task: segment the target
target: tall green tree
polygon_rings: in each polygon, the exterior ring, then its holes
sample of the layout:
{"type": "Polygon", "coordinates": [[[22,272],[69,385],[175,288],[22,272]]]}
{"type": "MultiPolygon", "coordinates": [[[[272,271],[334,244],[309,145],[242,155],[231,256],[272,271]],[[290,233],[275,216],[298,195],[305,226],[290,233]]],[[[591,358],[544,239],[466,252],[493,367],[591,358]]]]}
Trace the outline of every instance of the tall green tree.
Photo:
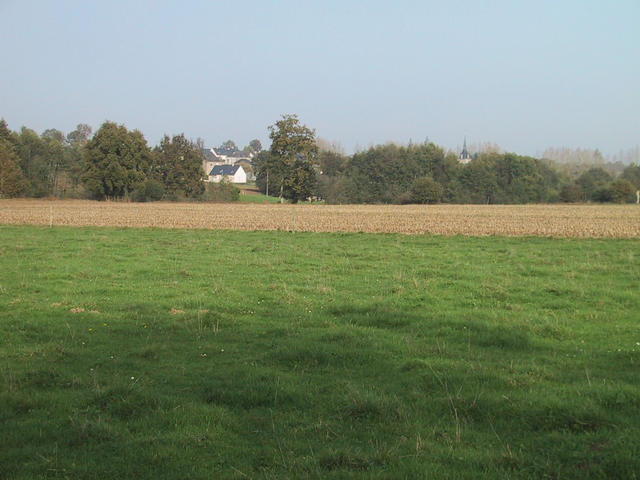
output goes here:
{"type": "Polygon", "coordinates": [[[67,135],[67,141],[70,145],[74,145],[83,146],[88,142],[91,136],[92,131],[92,127],[87,124],[81,124],[83,123],[77,125],[76,129],[67,135]]]}
{"type": "MultiPolygon", "coordinates": [[[[269,127],[271,143],[268,160],[262,164],[260,168],[266,167],[271,178],[277,179],[278,184],[270,183],[276,187],[270,194],[277,194],[282,198],[290,199],[294,203],[309,198],[314,194],[317,182],[316,173],[314,165],[318,151],[315,139],[315,130],[311,129],[300,123],[297,115],[283,115],[281,119],[269,127]]],[[[267,172],[258,171],[257,175],[266,177],[267,172]]]]}
{"type": "Polygon", "coordinates": [[[66,138],[63,132],[57,129],[52,128],[46,130],[41,134],[41,138],[48,141],[50,140],[54,140],[63,145],[66,143],[66,138]]]}
{"type": "Polygon", "coordinates": [[[612,180],[612,176],[607,171],[600,167],[596,167],[588,170],[579,176],[576,182],[582,189],[585,196],[584,200],[608,201],[607,196],[603,193],[607,190],[607,186],[612,180]]]}
{"type": "Polygon", "coordinates": [[[346,165],[346,157],[339,153],[325,150],[320,152],[317,159],[322,175],[333,177],[335,177],[344,172],[346,165]]]}
{"type": "Polygon", "coordinates": [[[20,148],[19,135],[11,131],[4,119],[0,119],[0,197],[8,198],[21,196],[29,194],[30,184],[21,167],[21,160],[17,153],[20,148]]]}
{"type": "Polygon", "coordinates": [[[353,188],[349,190],[355,196],[350,200],[355,203],[397,203],[401,201],[415,179],[425,174],[416,157],[405,148],[394,144],[388,144],[380,146],[373,147],[366,151],[354,154],[344,174],[352,181],[353,188]]]}
{"type": "Polygon", "coordinates": [[[243,152],[248,153],[258,154],[262,151],[262,147],[261,143],[258,139],[254,139],[249,142],[249,144],[242,149],[243,152]]]}
{"type": "Polygon", "coordinates": [[[496,170],[495,157],[491,156],[483,156],[465,165],[460,172],[459,180],[465,195],[463,203],[470,203],[489,204],[496,203],[496,198],[499,193],[498,179],[496,170]]]}
{"type": "Polygon", "coordinates": [[[159,146],[155,148],[153,153],[152,176],[163,184],[166,194],[178,198],[182,197],[191,198],[200,196],[205,190],[204,182],[205,176],[203,168],[204,156],[202,151],[197,144],[185,138],[184,133],[171,137],[165,135],[159,146]]]}
{"type": "Polygon", "coordinates": [[[92,198],[100,199],[128,197],[136,188],[140,188],[147,178],[150,168],[151,152],[142,133],[136,130],[128,131],[125,126],[106,121],[99,129],[94,136],[86,145],[84,150],[85,168],[83,179],[88,192],[92,198]]]}
{"type": "Polygon", "coordinates": [[[611,191],[611,200],[616,203],[631,203],[635,201],[636,197],[636,189],[632,183],[628,180],[624,179],[617,179],[611,183],[610,189],[611,191]]]}
{"type": "Polygon", "coordinates": [[[18,197],[24,195],[27,190],[28,184],[18,164],[18,160],[11,146],[5,141],[0,138],[0,198],[5,198],[18,197]]]}
{"type": "Polygon", "coordinates": [[[508,153],[500,154],[495,153],[486,155],[492,157],[495,164],[497,183],[499,188],[495,199],[495,203],[518,203],[545,202],[554,194],[558,183],[557,175],[544,163],[534,158],[508,153]]]}
{"type": "Polygon", "coordinates": [[[63,195],[79,196],[83,194],[82,189],[82,177],[84,170],[84,165],[83,151],[85,146],[91,138],[92,132],[91,126],[82,123],[77,125],[76,129],[67,135],[67,143],[65,167],[66,182],[63,186],[63,195]]]}
{"type": "Polygon", "coordinates": [[[632,164],[627,166],[622,173],[620,178],[628,180],[632,184],[636,190],[640,190],[640,165],[632,164]]]}
{"type": "Polygon", "coordinates": [[[220,147],[221,149],[229,151],[234,152],[238,150],[236,143],[232,140],[228,139],[230,140],[225,141],[220,147]]]}
{"type": "Polygon", "coordinates": [[[457,156],[448,156],[442,148],[431,142],[420,144],[412,144],[406,147],[406,155],[410,162],[415,164],[419,170],[419,175],[431,177],[432,179],[441,184],[445,184],[455,177],[459,168],[459,162],[457,156]]]}
{"type": "Polygon", "coordinates": [[[253,152],[257,154],[258,153],[262,151],[262,146],[261,142],[258,139],[254,139],[250,141],[248,146],[252,149],[253,152]]]}
{"type": "Polygon", "coordinates": [[[16,152],[19,159],[19,164],[21,169],[29,183],[27,195],[38,197],[43,197],[51,194],[49,182],[49,171],[47,163],[47,146],[45,141],[33,130],[23,126],[17,136],[16,152]]]}
{"type": "Polygon", "coordinates": [[[256,185],[260,191],[262,193],[269,196],[277,196],[282,180],[282,170],[280,162],[273,157],[271,155],[269,151],[263,150],[253,160],[253,166],[256,177],[256,185]]]}
{"type": "Polygon", "coordinates": [[[8,127],[8,125],[4,119],[5,118],[1,118],[0,121],[0,142],[3,141],[10,141],[12,136],[12,132],[11,131],[8,127]]]}
{"type": "Polygon", "coordinates": [[[67,147],[67,143],[65,135],[60,130],[54,129],[48,129],[42,133],[41,138],[44,143],[45,154],[45,162],[47,170],[47,190],[50,195],[60,196],[61,192],[59,187],[61,178],[68,167],[66,162],[69,158],[66,153],[67,147]]]}
{"type": "Polygon", "coordinates": [[[446,154],[442,148],[428,142],[421,144],[413,144],[402,146],[391,143],[373,147],[365,151],[354,154],[352,158],[343,165],[343,175],[348,181],[340,182],[340,192],[351,195],[351,201],[357,203],[399,203],[409,201],[411,185],[419,178],[429,177],[442,187],[446,187],[443,194],[446,201],[451,197],[448,186],[458,177],[460,166],[456,156],[446,154]]]}

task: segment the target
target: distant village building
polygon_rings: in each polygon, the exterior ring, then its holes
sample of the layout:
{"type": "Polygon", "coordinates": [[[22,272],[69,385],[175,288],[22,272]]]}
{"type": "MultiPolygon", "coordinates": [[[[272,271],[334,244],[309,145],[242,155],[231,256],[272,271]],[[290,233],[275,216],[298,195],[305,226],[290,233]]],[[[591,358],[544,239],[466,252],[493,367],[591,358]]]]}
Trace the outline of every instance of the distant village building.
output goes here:
{"type": "MultiPolygon", "coordinates": [[[[235,166],[239,164],[251,165],[254,154],[252,153],[236,150],[232,150],[221,148],[205,148],[203,151],[204,158],[203,163],[203,169],[207,176],[207,181],[214,182],[219,182],[221,179],[213,180],[211,173],[215,166],[235,166]]],[[[229,179],[234,183],[246,183],[246,171],[241,168],[242,172],[241,177],[234,177],[236,173],[232,174],[231,177],[240,178],[244,175],[244,180],[240,181],[236,181],[229,179]]],[[[229,176],[227,173],[222,176],[229,176]]]]}
{"type": "Polygon", "coordinates": [[[209,149],[209,150],[213,157],[224,164],[231,165],[235,164],[238,160],[249,160],[249,161],[253,158],[254,154],[249,152],[241,151],[236,149],[214,148],[209,149]]]}
{"type": "Polygon", "coordinates": [[[466,136],[464,140],[463,148],[459,156],[459,160],[461,164],[466,164],[470,162],[472,158],[468,152],[466,144],[466,136]]]}
{"type": "Polygon", "coordinates": [[[212,168],[208,174],[208,181],[211,182],[218,183],[225,178],[232,183],[247,183],[247,175],[241,165],[217,165],[212,168]]]}

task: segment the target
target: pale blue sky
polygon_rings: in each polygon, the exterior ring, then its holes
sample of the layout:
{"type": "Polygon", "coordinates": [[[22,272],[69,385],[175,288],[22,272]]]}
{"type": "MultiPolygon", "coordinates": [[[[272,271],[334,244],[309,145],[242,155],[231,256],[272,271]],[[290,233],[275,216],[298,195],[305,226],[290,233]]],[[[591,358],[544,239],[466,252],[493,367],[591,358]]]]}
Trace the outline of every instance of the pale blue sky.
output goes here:
{"type": "Polygon", "coordinates": [[[0,0],[0,114],[14,131],[25,125],[40,132],[49,127],[71,132],[77,123],[88,123],[96,129],[106,118],[142,131],[152,146],[165,134],[185,133],[190,138],[202,137],[210,147],[230,138],[242,146],[257,137],[268,147],[268,127],[284,113],[295,113],[322,138],[341,143],[348,153],[371,144],[431,140],[447,148],[457,149],[465,135],[469,142],[495,142],[507,150],[536,156],[549,146],[597,148],[608,154],[640,145],[640,1],[513,1],[299,1],[54,1],[0,0]]]}

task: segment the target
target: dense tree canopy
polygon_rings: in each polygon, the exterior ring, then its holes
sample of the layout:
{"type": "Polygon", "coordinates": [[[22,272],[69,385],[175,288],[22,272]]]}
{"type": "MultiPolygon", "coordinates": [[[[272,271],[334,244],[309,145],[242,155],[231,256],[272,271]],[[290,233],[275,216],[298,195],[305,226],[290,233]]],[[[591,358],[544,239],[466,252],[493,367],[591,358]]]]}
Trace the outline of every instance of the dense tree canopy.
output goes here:
{"type": "Polygon", "coordinates": [[[315,131],[301,124],[296,115],[283,115],[281,119],[269,127],[270,136],[272,143],[268,155],[264,152],[257,157],[255,164],[257,183],[263,192],[274,196],[278,195],[294,202],[305,200],[314,194],[317,182],[316,173],[314,166],[318,149],[315,140],[315,131]]]}
{"type": "Polygon", "coordinates": [[[84,171],[84,160],[83,155],[84,147],[91,138],[92,128],[86,124],[78,124],[75,130],[69,133],[66,138],[67,142],[64,178],[60,183],[61,193],[62,196],[70,195],[75,196],[82,195],[83,184],[81,182],[82,175],[84,171]]]}
{"type": "Polygon", "coordinates": [[[622,173],[621,178],[628,180],[633,186],[636,190],[640,190],[640,165],[633,164],[626,167],[622,173]]]}
{"type": "Polygon", "coordinates": [[[71,132],[67,135],[67,142],[72,145],[84,146],[89,140],[91,136],[92,130],[91,126],[84,124],[78,124],[75,130],[71,132]]]}
{"type": "Polygon", "coordinates": [[[23,195],[27,189],[28,183],[18,165],[17,158],[11,146],[7,142],[0,140],[0,198],[5,198],[18,197],[23,195]]]}
{"type": "Polygon", "coordinates": [[[219,148],[227,151],[234,152],[238,150],[236,143],[232,140],[228,140],[224,142],[223,142],[219,148]]]}
{"type": "Polygon", "coordinates": [[[366,151],[357,153],[350,159],[342,159],[321,155],[320,194],[330,203],[403,203],[407,202],[426,203],[441,201],[460,203],[519,203],[552,201],[556,198],[560,179],[545,163],[535,159],[511,154],[488,153],[477,157],[467,165],[461,165],[455,155],[446,153],[443,149],[432,143],[403,146],[392,144],[374,147],[366,151]],[[432,192],[426,196],[426,189],[432,192]]]}
{"type": "Polygon", "coordinates": [[[87,144],[84,151],[85,167],[83,178],[90,196],[95,199],[120,198],[127,196],[144,183],[150,171],[151,152],[142,134],[138,130],[128,131],[124,125],[118,125],[112,122],[105,122],[87,144]]]}
{"type": "Polygon", "coordinates": [[[438,203],[441,201],[443,194],[443,189],[441,185],[430,177],[420,177],[413,182],[409,191],[408,202],[419,204],[431,204],[438,203]]]}
{"type": "Polygon", "coordinates": [[[619,179],[612,182],[610,187],[611,191],[611,201],[618,203],[630,203],[634,201],[636,196],[636,189],[631,182],[625,179],[619,179]]]}
{"type": "Polygon", "coordinates": [[[393,144],[372,148],[366,151],[354,154],[345,175],[353,182],[352,194],[356,197],[352,198],[355,203],[393,203],[398,201],[402,194],[407,192],[413,180],[422,174],[421,170],[414,160],[407,155],[407,149],[393,144]]]}
{"type": "Polygon", "coordinates": [[[274,186],[279,186],[281,182],[280,173],[280,169],[276,167],[276,164],[269,151],[261,151],[253,160],[253,166],[256,176],[256,185],[261,193],[271,196],[275,196],[274,186]]]}
{"type": "Polygon", "coordinates": [[[0,142],[9,142],[11,141],[12,133],[7,124],[4,118],[0,119],[0,142]]]}
{"type": "Polygon", "coordinates": [[[16,147],[16,151],[19,158],[19,165],[23,172],[29,183],[28,194],[37,197],[42,197],[52,193],[49,181],[51,176],[48,167],[50,163],[47,157],[48,154],[46,145],[34,130],[23,127],[17,137],[16,147]]]}
{"type": "Polygon", "coordinates": [[[562,187],[559,193],[559,198],[562,202],[569,203],[576,203],[582,201],[584,194],[581,186],[575,183],[570,183],[572,184],[567,184],[562,187]]]}
{"type": "Polygon", "coordinates": [[[252,139],[249,143],[244,149],[245,152],[253,153],[256,154],[262,151],[262,146],[261,142],[257,139],[252,139]]]}
{"type": "Polygon", "coordinates": [[[179,134],[170,139],[166,134],[158,146],[153,151],[152,171],[151,175],[163,185],[166,193],[174,198],[196,198],[204,192],[204,183],[205,176],[202,168],[204,157],[201,149],[194,143],[185,138],[184,134],[179,134]]]}
{"type": "Polygon", "coordinates": [[[320,152],[317,159],[319,164],[320,172],[324,175],[332,177],[343,173],[346,166],[346,158],[340,153],[325,150],[320,152]]]}
{"type": "Polygon", "coordinates": [[[612,182],[612,177],[607,171],[600,167],[596,167],[590,169],[582,174],[577,178],[576,183],[582,188],[584,197],[583,200],[607,201],[602,199],[607,195],[604,192],[608,183],[612,182]]]}

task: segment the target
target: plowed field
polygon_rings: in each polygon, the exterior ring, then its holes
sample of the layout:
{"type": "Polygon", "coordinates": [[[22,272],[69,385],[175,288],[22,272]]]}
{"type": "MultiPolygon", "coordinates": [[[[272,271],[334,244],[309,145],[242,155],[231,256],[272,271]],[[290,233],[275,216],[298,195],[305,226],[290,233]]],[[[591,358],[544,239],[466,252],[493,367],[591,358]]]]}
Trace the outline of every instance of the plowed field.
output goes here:
{"type": "Polygon", "coordinates": [[[182,228],[247,230],[286,230],[312,232],[354,232],[453,235],[548,236],[557,237],[640,238],[640,205],[514,205],[510,206],[474,205],[395,206],[385,205],[359,205],[337,206],[315,205],[170,203],[133,203],[117,202],[26,200],[0,200],[0,224],[182,228]]]}

